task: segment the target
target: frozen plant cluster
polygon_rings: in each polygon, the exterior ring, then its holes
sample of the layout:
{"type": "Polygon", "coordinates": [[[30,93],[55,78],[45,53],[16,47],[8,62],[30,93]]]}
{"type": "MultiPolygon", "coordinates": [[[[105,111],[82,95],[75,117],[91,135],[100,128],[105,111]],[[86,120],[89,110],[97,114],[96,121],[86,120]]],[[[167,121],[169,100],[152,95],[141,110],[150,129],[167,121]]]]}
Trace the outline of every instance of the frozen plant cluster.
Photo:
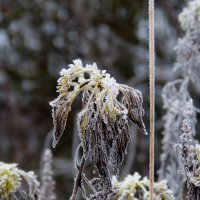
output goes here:
{"type": "Polygon", "coordinates": [[[10,199],[14,200],[23,199],[35,200],[38,195],[39,191],[39,183],[36,176],[33,171],[27,172],[17,168],[17,164],[8,164],[1,162],[0,163],[0,198],[5,199],[10,199]]]}
{"type": "MultiPolygon", "coordinates": [[[[162,96],[164,104],[164,107],[167,111],[164,117],[163,116],[164,122],[164,137],[162,141],[162,149],[163,153],[161,155],[161,165],[159,173],[159,180],[167,180],[168,184],[170,188],[173,192],[177,200],[182,200],[182,196],[183,190],[184,185],[183,174],[177,172],[182,168],[182,162],[177,156],[177,154],[174,149],[174,145],[179,142],[179,135],[182,124],[184,117],[182,110],[186,103],[188,98],[190,98],[188,91],[188,81],[183,80],[179,79],[166,84],[162,92],[162,96]]],[[[192,114],[192,122],[193,122],[192,126],[194,131],[193,133],[195,136],[195,131],[194,127],[196,123],[196,116],[192,114]]]]}
{"type": "Polygon", "coordinates": [[[84,67],[81,60],[79,59],[73,61],[73,64],[70,64],[68,69],[63,69],[60,73],[61,76],[58,80],[58,87],[57,87],[59,94],[58,98],[51,102],[50,104],[53,108],[53,114],[55,129],[54,141],[53,146],[55,147],[62,134],[64,130],[67,119],[67,116],[71,108],[72,103],[79,93],[84,92],[84,97],[87,104],[79,115],[79,120],[83,117],[85,112],[89,109],[91,103],[95,100],[96,105],[99,112],[104,113],[109,116],[111,120],[116,120],[117,116],[121,116],[125,121],[129,113],[133,122],[137,123],[140,129],[146,134],[145,128],[141,118],[143,115],[143,110],[141,107],[142,101],[142,97],[140,92],[129,87],[125,85],[118,84],[115,79],[108,74],[105,70],[99,70],[95,62],[91,65],[87,65],[84,67]],[[117,98],[120,92],[125,95],[122,103],[117,98]],[[134,102],[131,102],[133,95],[137,98],[134,102]],[[128,108],[126,104],[130,104],[133,103],[132,108],[128,108]],[[62,117],[62,120],[57,122],[57,117],[62,117]],[[137,117],[133,117],[133,113],[136,113],[137,117]],[[138,110],[134,110],[134,108],[139,108],[138,110]],[[60,112],[62,108],[66,108],[60,112]],[[91,98],[87,99],[88,95],[91,98]],[[63,115],[65,116],[59,116],[58,114],[63,115]]]}
{"type": "Polygon", "coordinates": [[[188,199],[193,200],[199,200],[200,198],[200,162],[199,157],[200,145],[198,144],[194,145],[196,143],[193,138],[193,132],[194,130],[192,126],[191,118],[194,113],[193,103],[191,99],[190,99],[186,105],[185,108],[184,116],[185,118],[182,123],[181,133],[180,138],[179,144],[176,145],[176,148],[179,153],[181,160],[183,164],[183,170],[185,181],[187,185],[188,191],[188,199]]]}
{"type": "MultiPolygon", "coordinates": [[[[149,181],[147,177],[144,177],[142,180],[141,177],[136,171],[133,175],[127,175],[123,181],[119,182],[115,176],[114,175],[112,179],[113,187],[115,188],[119,191],[116,200],[140,200],[145,199],[143,200],[149,199],[149,181]]],[[[154,189],[154,200],[175,200],[175,199],[171,190],[168,189],[167,182],[165,181],[161,181],[159,182],[155,182],[154,189]]]]}
{"type": "MultiPolygon", "coordinates": [[[[177,156],[176,152],[174,151],[173,146],[179,142],[180,129],[181,129],[183,121],[185,117],[182,110],[185,106],[187,102],[191,97],[189,89],[189,84],[193,83],[194,86],[198,86],[200,80],[199,76],[200,72],[200,36],[199,38],[200,32],[200,23],[199,19],[200,0],[194,0],[189,3],[187,8],[185,8],[179,17],[179,20],[183,29],[185,33],[184,37],[179,40],[178,44],[175,49],[176,50],[177,58],[175,66],[175,69],[180,69],[182,77],[179,79],[170,82],[165,85],[162,92],[162,96],[164,104],[164,108],[168,111],[167,112],[164,117],[164,137],[162,143],[162,148],[163,152],[161,156],[160,180],[166,179],[170,187],[173,191],[174,195],[177,200],[182,200],[183,198],[184,178],[182,173],[178,173],[182,166],[182,162],[177,156]]],[[[191,118],[192,136],[195,136],[196,113],[195,111],[191,118]]],[[[196,111],[196,108],[193,109],[196,111]]]]}
{"type": "Polygon", "coordinates": [[[197,28],[199,26],[200,22],[200,0],[194,0],[189,2],[188,7],[184,8],[182,12],[179,16],[179,21],[183,30],[187,31],[189,30],[193,30],[197,28]]]}
{"type": "Polygon", "coordinates": [[[189,78],[192,82],[199,86],[200,78],[199,73],[200,75],[200,50],[199,52],[200,46],[200,0],[195,0],[190,2],[189,1],[188,7],[184,9],[182,13],[179,15],[179,19],[181,26],[185,32],[185,36],[179,40],[178,44],[175,49],[177,53],[177,60],[176,67],[181,69],[183,73],[184,76],[189,78]]]}
{"type": "MultiPolygon", "coordinates": [[[[104,70],[98,70],[96,63],[84,67],[81,60],[78,59],[73,61],[73,64],[70,64],[68,69],[63,69],[60,74],[61,76],[58,80],[58,85],[57,89],[59,96],[51,102],[54,127],[54,137],[53,146],[55,147],[64,131],[67,120],[68,114],[71,109],[71,105],[78,94],[83,93],[82,104],[82,109],[78,115],[77,124],[78,122],[80,140],[81,142],[77,149],[78,153],[81,147],[83,150],[83,154],[80,163],[78,161],[78,156],[76,156],[76,166],[78,171],[71,199],[76,199],[77,188],[81,188],[84,197],[87,198],[84,186],[83,181],[91,188],[94,193],[89,197],[92,199],[101,199],[100,196],[105,195],[108,191],[112,190],[110,168],[117,176],[119,173],[119,168],[123,160],[127,150],[127,146],[130,138],[129,129],[129,120],[136,124],[143,133],[147,134],[142,118],[144,111],[142,107],[142,94],[138,91],[126,85],[120,84],[104,70]],[[98,172],[98,181],[89,181],[83,173],[84,167],[87,160],[94,164],[98,172]],[[94,188],[94,184],[98,185],[97,189],[94,188]]],[[[116,194],[114,190],[112,194],[116,194]]]]}

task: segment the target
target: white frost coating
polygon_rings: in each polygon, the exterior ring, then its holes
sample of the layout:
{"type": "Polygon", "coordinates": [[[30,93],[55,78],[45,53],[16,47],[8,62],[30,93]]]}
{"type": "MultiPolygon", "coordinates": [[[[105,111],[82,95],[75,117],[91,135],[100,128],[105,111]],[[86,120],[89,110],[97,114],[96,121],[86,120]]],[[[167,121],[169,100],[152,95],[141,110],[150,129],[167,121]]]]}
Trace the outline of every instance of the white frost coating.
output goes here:
{"type": "Polygon", "coordinates": [[[74,60],[73,61],[74,65],[79,67],[83,67],[82,62],[80,59],[76,59],[74,60]]]}
{"type": "Polygon", "coordinates": [[[186,107],[185,113],[184,113],[186,117],[188,117],[192,116],[194,108],[193,104],[193,100],[191,99],[187,102],[186,107]]]}
{"type": "Polygon", "coordinates": [[[96,63],[90,64],[88,64],[84,67],[81,60],[79,59],[75,59],[77,60],[73,60],[73,64],[70,64],[68,69],[62,69],[60,73],[61,77],[58,80],[58,91],[67,91],[70,86],[74,86],[74,92],[78,92],[78,90],[80,90],[81,85],[90,81],[91,85],[95,86],[95,84],[101,86],[102,90],[95,93],[98,102],[102,99],[105,99],[106,108],[108,109],[108,112],[111,112],[114,108],[115,112],[118,112],[127,115],[128,111],[123,105],[118,104],[116,108],[116,104],[112,102],[117,102],[117,95],[119,94],[120,86],[113,77],[110,76],[110,74],[106,73],[106,70],[99,70],[96,63]],[[74,78],[78,77],[78,83],[73,83],[73,78],[76,79],[74,78]],[[89,75],[89,79],[84,77],[84,73],[86,73],[89,75]]]}

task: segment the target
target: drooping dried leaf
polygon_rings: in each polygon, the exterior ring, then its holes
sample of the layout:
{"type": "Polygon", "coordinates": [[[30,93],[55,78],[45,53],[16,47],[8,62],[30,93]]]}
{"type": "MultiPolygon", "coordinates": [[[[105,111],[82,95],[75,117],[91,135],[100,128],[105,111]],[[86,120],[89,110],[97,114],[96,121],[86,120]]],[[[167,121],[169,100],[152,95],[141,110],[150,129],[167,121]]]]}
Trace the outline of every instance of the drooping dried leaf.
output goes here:
{"type": "Polygon", "coordinates": [[[51,102],[50,103],[51,107],[52,105],[52,114],[54,127],[53,136],[53,145],[54,149],[60,139],[65,129],[67,119],[69,111],[71,110],[71,102],[70,102],[65,99],[66,97],[66,95],[59,95],[58,98],[51,102]]]}
{"type": "MultiPolygon", "coordinates": [[[[84,140],[85,150],[88,155],[89,153],[90,161],[95,164],[101,176],[105,177],[109,176],[108,168],[109,164],[117,175],[119,174],[119,168],[121,165],[123,160],[126,153],[127,147],[130,137],[129,133],[129,129],[127,120],[123,119],[123,116],[117,116],[116,121],[114,122],[105,116],[102,119],[94,108],[95,106],[91,103],[90,111],[87,115],[87,119],[88,119],[85,131],[81,133],[82,143],[84,140]]],[[[81,118],[80,123],[81,123],[80,127],[85,126],[84,121],[85,113],[81,118]]]]}
{"type": "MultiPolygon", "coordinates": [[[[105,130],[102,132],[102,136],[105,144],[106,152],[109,159],[110,157],[112,147],[113,149],[113,144],[115,133],[116,135],[116,130],[112,123],[110,121],[106,123],[103,120],[102,123],[102,130],[105,130]]],[[[110,159],[109,160],[110,162],[110,159]]]]}
{"type": "MultiPolygon", "coordinates": [[[[121,165],[124,159],[124,157],[127,152],[127,148],[129,140],[130,140],[129,127],[126,121],[124,121],[124,127],[121,128],[121,129],[116,136],[113,142],[114,144],[113,143],[112,153],[111,157],[112,165],[117,176],[119,176],[119,168],[121,165]]],[[[124,120],[119,120],[122,121],[124,120]]]]}
{"type": "Polygon", "coordinates": [[[122,102],[128,109],[128,114],[129,118],[133,123],[137,124],[137,125],[142,132],[146,135],[148,134],[147,132],[142,118],[144,114],[144,111],[142,107],[143,100],[142,95],[139,91],[127,86],[124,86],[125,92],[125,96],[123,97],[122,102]]]}

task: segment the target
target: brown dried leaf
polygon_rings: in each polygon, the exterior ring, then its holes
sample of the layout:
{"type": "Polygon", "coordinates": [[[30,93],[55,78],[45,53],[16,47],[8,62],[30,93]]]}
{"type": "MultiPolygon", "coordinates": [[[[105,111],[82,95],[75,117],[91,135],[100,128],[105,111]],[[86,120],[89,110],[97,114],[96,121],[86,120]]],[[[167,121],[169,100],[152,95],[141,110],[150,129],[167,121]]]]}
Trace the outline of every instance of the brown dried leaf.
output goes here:
{"type": "Polygon", "coordinates": [[[122,116],[118,116],[118,121],[116,122],[117,128],[116,126],[117,133],[115,137],[114,138],[111,157],[111,162],[115,172],[118,177],[119,174],[119,168],[121,165],[124,159],[125,154],[127,153],[127,149],[128,143],[130,139],[129,128],[127,121],[122,118],[122,116]]]}
{"type": "Polygon", "coordinates": [[[147,132],[142,118],[144,114],[144,111],[142,107],[143,100],[142,95],[139,91],[127,86],[124,86],[125,92],[125,96],[123,97],[122,102],[128,109],[128,114],[129,118],[133,123],[137,124],[137,125],[142,132],[146,135],[148,134],[147,132]]]}
{"type": "Polygon", "coordinates": [[[54,127],[53,136],[53,147],[55,148],[63,133],[65,129],[67,119],[69,111],[71,110],[71,102],[66,100],[66,96],[65,94],[63,95],[59,95],[58,98],[51,102],[50,103],[51,107],[52,105],[52,114],[54,127]]]}

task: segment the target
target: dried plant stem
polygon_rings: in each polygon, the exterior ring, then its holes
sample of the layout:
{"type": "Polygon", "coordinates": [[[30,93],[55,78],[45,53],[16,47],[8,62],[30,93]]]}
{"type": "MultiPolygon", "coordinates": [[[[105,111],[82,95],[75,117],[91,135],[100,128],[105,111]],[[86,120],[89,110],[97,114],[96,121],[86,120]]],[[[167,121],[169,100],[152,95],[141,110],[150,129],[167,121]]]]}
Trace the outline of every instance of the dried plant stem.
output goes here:
{"type": "Polygon", "coordinates": [[[81,180],[82,182],[81,178],[82,180],[82,175],[86,160],[84,156],[83,156],[81,160],[81,162],[78,170],[77,175],[75,179],[74,186],[72,194],[70,198],[70,200],[76,200],[77,195],[79,187],[81,186],[81,180]]]}
{"type": "Polygon", "coordinates": [[[149,188],[150,192],[150,200],[153,200],[153,196],[154,186],[153,187],[154,181],[154,131],[155,105],[155,44],[154,25],[154,0],[149,0],[149,55],[150,79],[150,155],[149,172],[149,176],[150,184],[149,188]]]}

